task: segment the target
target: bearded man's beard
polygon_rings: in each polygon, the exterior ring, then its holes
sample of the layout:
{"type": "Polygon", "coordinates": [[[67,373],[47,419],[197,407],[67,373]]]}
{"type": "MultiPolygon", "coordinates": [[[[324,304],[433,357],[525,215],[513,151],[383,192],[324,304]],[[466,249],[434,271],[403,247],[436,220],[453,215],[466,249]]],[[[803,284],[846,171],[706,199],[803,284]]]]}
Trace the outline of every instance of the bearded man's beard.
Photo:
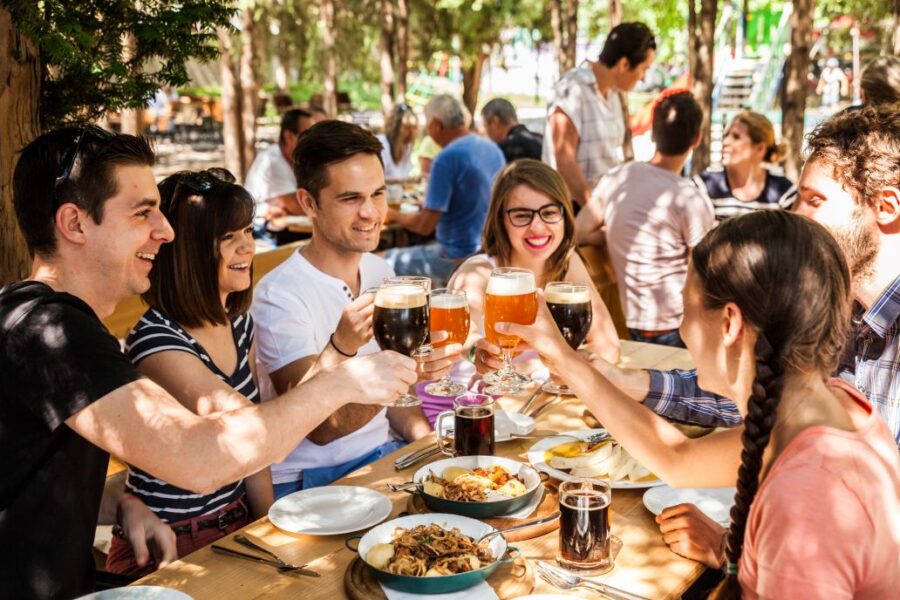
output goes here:
{"type": "Polygon", "coordinates": [[[856,207],[853,212],[848,223],[838,228],[833,226],[829,228],[837,241],[847,260],[850,271],[852,284],[855,286],[870,279],[873,275],[876,260],[880,246],[880,240],[875,232],[865,224],[862,208],[856,207]]]}

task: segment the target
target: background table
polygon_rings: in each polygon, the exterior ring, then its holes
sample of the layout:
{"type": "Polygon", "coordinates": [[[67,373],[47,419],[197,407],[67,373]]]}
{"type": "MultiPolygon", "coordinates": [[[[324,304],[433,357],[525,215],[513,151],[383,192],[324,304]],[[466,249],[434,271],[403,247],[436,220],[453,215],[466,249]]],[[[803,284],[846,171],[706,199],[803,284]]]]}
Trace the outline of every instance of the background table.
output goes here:
{"type": "MultiPolygon", "coordinates": [[[[300,597],[307,599],[345,598],[343,579],[346,568],[356,554],[344,547],[344,535],[322,537],[290,534],[280,531],[264,518],[243,529],[262,539],[285,560],[297,564],[307,564],[322,575],[318,578],[278,574],[274,568],[216,554],[204,548],[141,580],[139,584],[160,585],[181,590],[197,599],[300,597]]],[[[624,543],[613,570],[601,579],[613,585],[652,598],[677,599],[705,569],[701,564],[676,556],[664,544],[653,516],[642,504],[643,490],[613,490],[611,529],[624,543]]],[[[420,464],[399,472],[393,469],[393,460],[399,455],[429,444],[432,438],[416,442],[339,480],[337,484],[364,486],[386,493],[393,503],[392,519],[406,510],[407,493],[390,493],[385,484],[407,482],[420,464]]],[[[687,351],[637,342],[622,342],[622,365],[636,368],[691,368],[687,351]]],[[[565,398],[541,413],[537,423],[538,432],[558,432],[586,427],[583,419],[584,405],[573,398],[565,398]]],[[[554,531],[542,537],[514,543],[529,559],[553,561],[557,552],[558,534],[554,531]]],[[[526,462],[526,451],[536,440],[516,440],[497,444],[497,454],[526,462]]],[[[537,578],[534,593],[566,593],[537,578]]],[[[508,409],[519,407],[523,398],[504,398],[501,403],[508,409]]],[[[226,538],[218,543],[243,550],[241,546],[226,538]]],[[[543,394],[532,406],[539,406],[551,397],[543,394]]]]}

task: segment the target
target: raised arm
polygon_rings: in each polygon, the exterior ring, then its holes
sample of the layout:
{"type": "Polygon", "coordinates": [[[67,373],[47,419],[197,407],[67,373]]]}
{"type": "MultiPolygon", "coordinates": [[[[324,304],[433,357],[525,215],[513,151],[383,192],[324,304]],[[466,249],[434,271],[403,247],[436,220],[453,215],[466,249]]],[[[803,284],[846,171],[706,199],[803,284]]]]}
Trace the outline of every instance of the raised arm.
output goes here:
{"type": "Polygon", "coordinates": [[[589,191],[587,182],[577,160],[577,152],[580,139],[579,133],[571,119],[559,107],[549,116],[550,124],[550,130],[556,162],[556,168],[567,184],[572,199],[578,204],[583,206],[587,203],[589,191]]]}

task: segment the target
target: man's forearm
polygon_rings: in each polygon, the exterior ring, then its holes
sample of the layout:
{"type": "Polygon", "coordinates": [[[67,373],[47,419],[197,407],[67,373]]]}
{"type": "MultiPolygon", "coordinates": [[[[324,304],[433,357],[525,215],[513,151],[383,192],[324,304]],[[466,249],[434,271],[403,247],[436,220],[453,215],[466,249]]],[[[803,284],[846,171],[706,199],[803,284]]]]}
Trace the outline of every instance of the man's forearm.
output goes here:
{"type": "Polygon", "coordinates": [[[556,158],[558,171],[568,186],[570,195],[575,202],[582,206],[586,204],[588,198],[587,187],[587,183],[581,170],[576,160],[568,156],[557,154],[556,158]]]}
{"type": "Polygon", "coordinates": [[[387,409],[387,416],[392,429],[401,435],[408,443],[422,438],[432,434],[432,428],[424,414],[420,406],[406,408],[392,407],[387,409]]]}

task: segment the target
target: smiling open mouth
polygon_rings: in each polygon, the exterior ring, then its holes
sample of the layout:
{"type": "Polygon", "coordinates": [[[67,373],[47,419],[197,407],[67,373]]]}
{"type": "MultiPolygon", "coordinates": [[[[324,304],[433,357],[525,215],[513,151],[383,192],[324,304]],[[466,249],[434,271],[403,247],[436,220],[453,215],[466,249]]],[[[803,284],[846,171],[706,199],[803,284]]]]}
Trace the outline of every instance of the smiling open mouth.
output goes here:
{"type": "Polygon", "coordinates": [[[526,246],[531,249],[540,250],[544,249],[548,247],[551,241],[552,237],[550,236],[536,236],[532,237],[524,238],[524,242],[526,246]]]}

